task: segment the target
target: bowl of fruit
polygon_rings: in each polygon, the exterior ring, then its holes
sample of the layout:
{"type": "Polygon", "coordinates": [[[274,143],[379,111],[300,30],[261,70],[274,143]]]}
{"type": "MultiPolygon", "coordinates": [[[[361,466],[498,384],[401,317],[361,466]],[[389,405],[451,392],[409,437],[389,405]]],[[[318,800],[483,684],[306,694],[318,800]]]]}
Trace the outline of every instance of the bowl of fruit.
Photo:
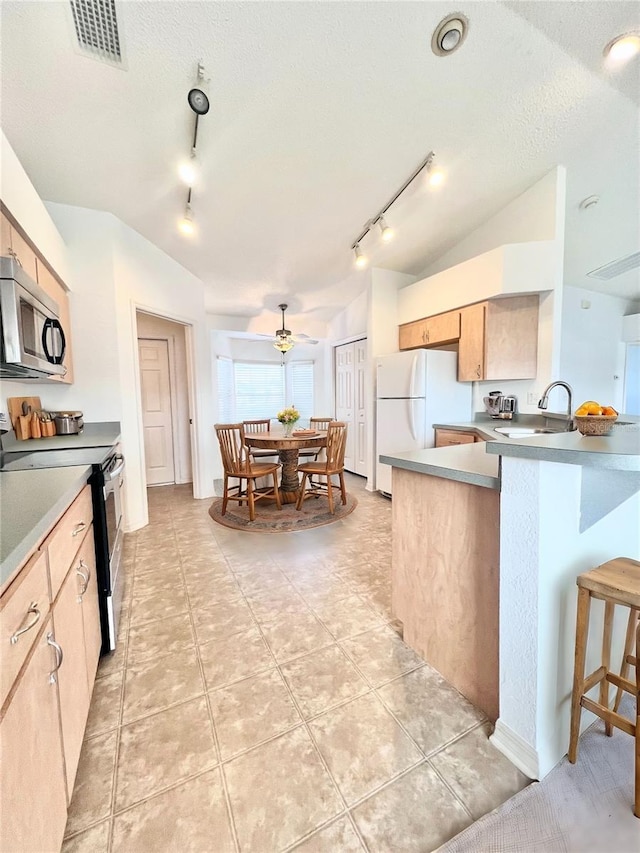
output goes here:
{"type": "Polygon", "coordinates": [[[611,429],[617,419],[618,415],[617,411],[612,407],[608,406],[602,406],[598,403],[594,401],[586,401],[575,411],[574,418],[577,428],[583,436],[599,436],[607,434],[611,429]]]}

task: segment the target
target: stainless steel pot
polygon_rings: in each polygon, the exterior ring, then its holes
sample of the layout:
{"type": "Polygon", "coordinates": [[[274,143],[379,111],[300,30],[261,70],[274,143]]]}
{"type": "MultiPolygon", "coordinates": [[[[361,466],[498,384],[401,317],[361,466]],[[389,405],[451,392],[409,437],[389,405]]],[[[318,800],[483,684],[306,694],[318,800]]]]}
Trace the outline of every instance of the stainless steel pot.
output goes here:
{"type": "Polygon", "coordinates": [[[56,427],[56,434],[61,435],[78,434],[82,429],[84,424],[82,412],[56,412],[51,414],[53,414],[56,427]]]}

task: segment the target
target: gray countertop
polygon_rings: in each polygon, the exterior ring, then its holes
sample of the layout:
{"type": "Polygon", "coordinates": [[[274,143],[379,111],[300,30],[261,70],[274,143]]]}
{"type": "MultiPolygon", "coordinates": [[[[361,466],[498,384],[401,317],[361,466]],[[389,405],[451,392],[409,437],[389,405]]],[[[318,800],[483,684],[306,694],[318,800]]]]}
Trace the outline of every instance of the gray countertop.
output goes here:
{"type": "Polygon", "coordinates": [[[83,430],[80,434],[72,435],[58,435],[48,438],[32,439],[25,441],[17,441],[12,430],[3,437],[3,450],[8,453],[19,451],[25,452],[102,447],[112,446],[119,441],[121,432],[120,422],[114,422],[107,422],[85,423],[83,430]]]}
{"type": "Polygon", "coordinates": [[[500,484],[499,469],[499,459],[486,453],[486,442],[473,443],[448,447],[432,448],[380,456],[380,461],[391,466],[420,473],[427,474],[493,489],[499,489],[500,484]]]}
{"type": "Polygon", "coordinates": [[[0,473],[0,589],[4,589],[24,560],[77,496],[91,475],[91,466],[70,467],[0,473]]]}

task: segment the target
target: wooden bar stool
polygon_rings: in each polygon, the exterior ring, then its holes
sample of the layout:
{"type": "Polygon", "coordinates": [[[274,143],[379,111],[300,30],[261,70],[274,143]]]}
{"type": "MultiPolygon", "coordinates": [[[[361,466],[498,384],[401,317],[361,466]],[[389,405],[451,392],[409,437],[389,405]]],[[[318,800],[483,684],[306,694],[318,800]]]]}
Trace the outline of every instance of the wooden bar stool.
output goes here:
{"type": "Polygon", "coordinates": [[[637,618],[640,607],[640,562],[627,558],[620,557],[609,561],[577,577],[578,593],[574,679],[572,696],[569,761],[574,764],[577,759],[581,709],[585,708],[604,720],[606,735],[611,736],[615,726],[635,738],[635,786],[634,815],[640,818],[640,667],[637,662],[640,651],[640,623],[637,618]],[[585,679],[584,673],[591,598],[603,600],[605,604],[601,665],[585,679]],[[614,609],[617,604],[630,608],[622,665],[619,675],[610,671],[611,643],[614,609]],[[623,691],[636,696],[636,724],[617,713],[623,691]],[[613,710],[609,709],[609,683],[618,688],[613,710]],[[598,702],[588,698],[585,694],[599,683],[600,687],[598,702]],[[629,666],[634,666],[636,671],[635,684],[627,678],[629,666]],[[635,655],[632,654],[634,634],[636,641],[635,655]]]}

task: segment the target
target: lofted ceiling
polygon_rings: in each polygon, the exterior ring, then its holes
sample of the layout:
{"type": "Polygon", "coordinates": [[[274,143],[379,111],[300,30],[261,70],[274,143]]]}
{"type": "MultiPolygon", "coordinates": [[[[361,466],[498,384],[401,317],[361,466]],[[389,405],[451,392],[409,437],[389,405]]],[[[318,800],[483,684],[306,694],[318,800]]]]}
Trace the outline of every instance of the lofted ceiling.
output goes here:
{"type": "Polygon", "coordinates": [[[605,283],[586,277],[588,271],[639,249],[638,95],[639,58],[613,76],[602,65],[602,48],[615,34],[640,27],[636,2],[353,2],[121,2],[116,5],[127,62],[124,71],[78,54],[67,3],[2,0],[2,127],[42,198],[111,212],[171,255],[207,285],[207,307],[212,313],[278,317],[277,304],[283,300],[295,307],[298,328],[328,320],[363,289],[365,273],[354,274],[350,245],[366,223],[432,148],[449,176],[446,185],[434,194],[418,180],[386,216],[398,233],[393,243],[383,245],[371,234],[362,245],[376,265],[417,275],[460,238],[560,162],[568,168],[566,283],[633,297],[639,282],[634,272],[605,283]],[[197,61],[205,64],[211,111],[200,120],[198,152],[204,178],[192,195],[197,232],[187,239],[176,228],[187,198],[176,168],[188,156],[194,120],[185,96],[195,83],[197,61]],[[431,31],[443,16],[458,9],[470,19],[469,35],[460,51],[439,59],[430,50],[431,31]],[[578,202],[593,193],[601,196],[598,206],[582,212],[578,202]]]}

